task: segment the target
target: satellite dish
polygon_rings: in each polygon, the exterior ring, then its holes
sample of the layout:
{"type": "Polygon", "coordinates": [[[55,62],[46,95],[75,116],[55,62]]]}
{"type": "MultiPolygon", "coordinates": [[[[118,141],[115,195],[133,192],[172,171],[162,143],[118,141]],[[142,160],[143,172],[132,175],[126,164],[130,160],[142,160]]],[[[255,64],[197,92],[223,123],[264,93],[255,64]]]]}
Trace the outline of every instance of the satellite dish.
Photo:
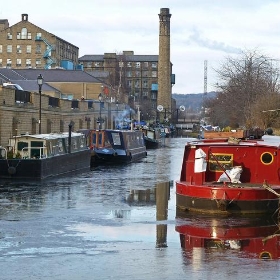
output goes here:
{"type": "Polygon", "coordinates": [[[185,111],[185,106],[181,105],[179,108],[180,111],[185,111]]]}
{"type": "Polygon", "coordinates": [[[163,111],[163,109],[164,109],[162,105],[159,105],[158,104],[157,109],[159,112],[163,111]]]}

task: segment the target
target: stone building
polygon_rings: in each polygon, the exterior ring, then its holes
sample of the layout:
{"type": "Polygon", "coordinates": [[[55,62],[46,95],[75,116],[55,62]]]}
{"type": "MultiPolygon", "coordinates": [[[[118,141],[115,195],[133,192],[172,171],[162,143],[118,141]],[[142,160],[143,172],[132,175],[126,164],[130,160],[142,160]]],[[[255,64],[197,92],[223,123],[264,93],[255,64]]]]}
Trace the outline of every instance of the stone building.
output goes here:
{"type": "Polygon", "coordinates": [[[125,111],[125,104],[120,104],[116,107],[114,103],[105,102],[96,100],[67,99],[63,99],[44,94],[45,84],[42,85],[41,106],[40,108],[40,94],[37,92],[31,92],[13,89],[3,86],[0,87],[0,146],[7,146],[9,137],[22,134],[27,132],[31,134],[38,134],[39,130],[39,119],[41,110],[41,133],[66,132],[70,123],[72,124],[72,130],[76,131],[80,129],[94,129],[99,127],[99,120],[102,119],[102,128],[115,128],[116,122],[120,111],[125,111]]]}
{"type": "Polygon", "coordinates": [[[21,14],[21,21],[9,27],[8,19],[0,20],[0,67],[15,68],[32,68],[47,69],[61,67],[68,69],[73,69],[78,65],[79,48],[76,46],[52,34],[28,21],[28,14],[21,14]]]}
{"type": "MultiPolygon", "coordinates": [[[[118,101],[127,102],[132,108],[137,109],[138,105],[144,115],[149,115],[150,120],[156,117],[157,111],[158,85],[158,81],[159,71],[158,67],[159,55],[135,55],[133,51],[123,51],[123,54],[109,53],[105,53],[102,55],[85,55],[79,58],[79,62],[83,67],[84,71],[88,72],[97,71],[103,72],[105,71],[109,73],[108,83],[110,84],[109,90],[111,95],[115,96],[118,101]]],[[[170,69],[172,69],[172,65],[170,61],[170,69]]]]}

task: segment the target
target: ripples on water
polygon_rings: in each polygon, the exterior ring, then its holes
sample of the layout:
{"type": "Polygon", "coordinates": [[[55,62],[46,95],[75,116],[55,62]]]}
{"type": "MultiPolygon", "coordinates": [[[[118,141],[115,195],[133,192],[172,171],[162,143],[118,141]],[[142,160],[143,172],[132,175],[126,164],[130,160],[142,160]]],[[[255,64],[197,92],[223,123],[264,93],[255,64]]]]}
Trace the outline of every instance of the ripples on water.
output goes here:
{"type": "MultiPolygon", "coordinates": [[[[204,241],[198,236],[187,235],[194,232],[198,235],[197,228],[207,232],[229,234],[233,226],[237,227],[237,234],[241,234],[244,227],[247,233],[248,221],[243,219],[237,220],[223,220],[193,216],[181,216],[176,213],[175,188],[174,180],[179,179],[184,146],[188,138],[166,139],[165,147],[155,150],[148,150],[148,156],[139,162],[123,166],[101,167],[85,173],[56,179],[42,183],[1,183],[0,200],[0,256],[1,280],[12,279],[138,279],[235,279],[239,278],[254,279],[259,278],[278,279],[279,263],[277,259],[266,261],[262,260],[255,253],[246,251],[246,244],[237,243],[235,249],[230,247],[230,239],[221,242],[204,241]],[[208,247],[202,246],[203,241],[208,247]]],[[[265,229],[270,234],[277,234],[278,227],[272,222],[261,221],[262,226],[255,226],[257,234],[265,229]]],[[[277,242],[274,253],[280,248],[277,242]]],[[[253,234],[249,240],[254,239],[253,234]]],[[[262,246],[256,242],[256,246],[262,246]]]]}

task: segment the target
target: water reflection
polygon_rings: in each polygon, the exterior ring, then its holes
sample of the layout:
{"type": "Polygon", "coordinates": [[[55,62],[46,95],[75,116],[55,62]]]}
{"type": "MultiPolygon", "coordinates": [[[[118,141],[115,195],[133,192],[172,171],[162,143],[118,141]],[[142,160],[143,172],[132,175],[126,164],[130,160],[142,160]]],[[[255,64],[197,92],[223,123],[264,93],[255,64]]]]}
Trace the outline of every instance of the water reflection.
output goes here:
{"type": "Polygon", "coordinates": [[[196,263],[202,262],[206,255],[212,255],[213,259],[217,257],[216,252],[223,253],[223,254],[237,252],[238,257],[245,258],[276,259],[280,259],[280,238],[279,223],[270,217],[252,218],[220,218],[193,216],[189,216],[186,214],[178,213],[176,220],[176,231],[179,233],[180,237],[181,248],[184,250],[186,258],[196,260],[196,263]]]}
{"type": "Polygon", "coordinates": [[[172,180],[167,182],[161,182],[156,184],[155,188],[149,189],[131,189],[128,196],[126,197],[126,201],[131,205],[152,205],[156,204],[156,219],[158,222],[156,226],[156,248],[163,248],[167,247],[167,224],[166,222],[168,218],[168,202],[170,199],[170,188],[173,184],[172,180]]]}

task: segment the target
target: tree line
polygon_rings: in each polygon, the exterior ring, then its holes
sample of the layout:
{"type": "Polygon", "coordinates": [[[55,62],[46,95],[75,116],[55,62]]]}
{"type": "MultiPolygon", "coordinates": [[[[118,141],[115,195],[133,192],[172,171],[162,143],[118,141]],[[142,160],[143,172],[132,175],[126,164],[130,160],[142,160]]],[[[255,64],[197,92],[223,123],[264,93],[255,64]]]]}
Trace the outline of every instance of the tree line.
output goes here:
{"type": "Polygon", "coordinates": [[[215,70],[219,81],[216,85],[217,96],[213,97],[206,97],[203,104],[205,111],[205,116],[209,123],[223,127],[240,128],[244,128],[248,129],[258,127],[264,129],[271,127],[280,127],[279,113],[280,111],[280,98],[279,75],[278,61],[263,54],[255,50],[251,51],[244,51],[237,57],[227,57],[223,63],[215,70]]]}

